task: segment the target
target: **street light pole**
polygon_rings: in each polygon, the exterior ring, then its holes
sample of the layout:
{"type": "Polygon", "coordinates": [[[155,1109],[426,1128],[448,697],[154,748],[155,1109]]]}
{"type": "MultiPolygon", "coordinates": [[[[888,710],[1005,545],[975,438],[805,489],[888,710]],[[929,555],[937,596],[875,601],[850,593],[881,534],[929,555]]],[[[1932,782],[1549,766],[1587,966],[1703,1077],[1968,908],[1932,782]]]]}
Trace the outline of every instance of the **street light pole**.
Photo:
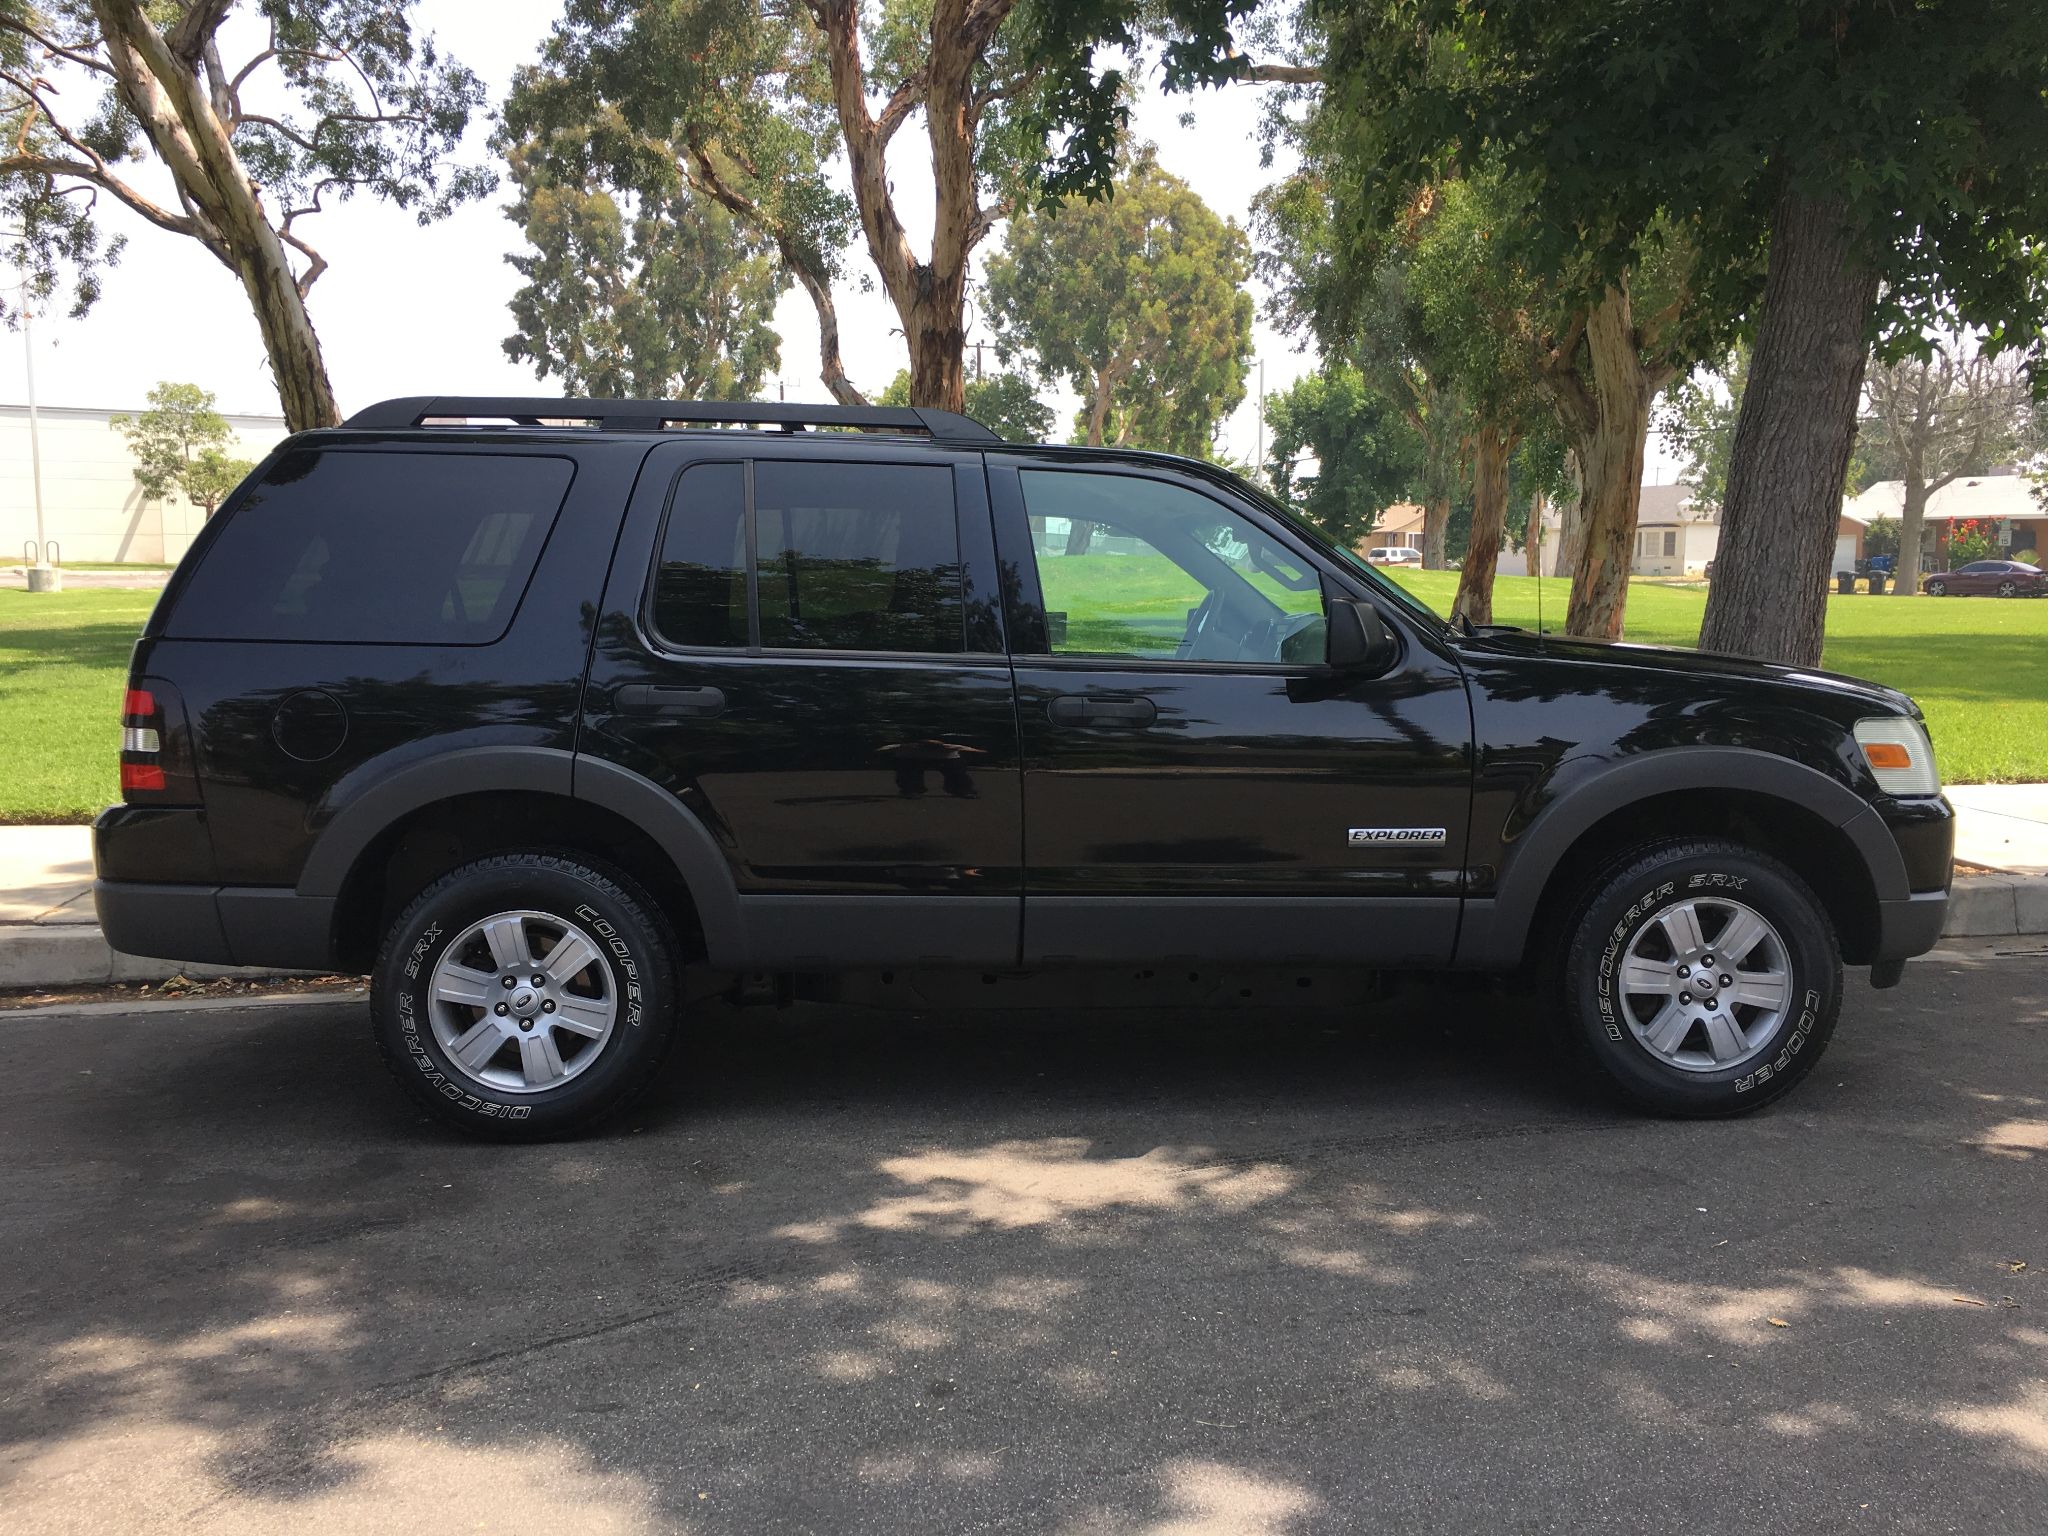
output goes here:
{"type": "MultiPolygon", "coordinates": [[[[19,289],[26,375],[36,533],[35,558],[26,574],[30,591],[55,591],[61,582],[54,570],[46,534],[44,503],[40,468],[39,421],[33,360],[32,312],[30,301],[30,274],[25,255],[16,261],[21,277],[19,289]]],[[[26,242],[25,233],[20,230],[0,230],[0,235],[26,242]]]]}
{"type": "Polygon", "coordinates": [[[24,340],[28,407],[38,563],[44,565],[50,564],[46,537],[42,485],[40,473],[39,422],[33,361],[33,343],[28,280],[25,272],[21,287],[21,308],[24,340]]]}

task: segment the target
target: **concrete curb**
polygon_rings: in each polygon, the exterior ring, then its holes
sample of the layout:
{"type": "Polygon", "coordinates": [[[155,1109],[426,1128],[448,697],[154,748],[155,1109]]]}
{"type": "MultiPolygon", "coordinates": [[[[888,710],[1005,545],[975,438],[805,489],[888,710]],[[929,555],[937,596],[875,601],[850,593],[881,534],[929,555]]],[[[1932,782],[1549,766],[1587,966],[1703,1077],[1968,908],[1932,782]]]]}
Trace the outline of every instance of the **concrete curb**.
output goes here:
{"type": "MultiPolygon", "coordinates": [[[[155,982],[181,974],[194,979],[321,974],[262,968],[208,966],[129,956],[110,950],[95,924],[25,924],[0,926],[0,991],[99,985],[111,982],[155,982]]],[[[1983,875],[1955,878],[1943,938],[1982,938],[2048,934],[2048,876],[1983,875]]]]}
{"type": "Polygon", "coordinates": [[[2048,876],[2002,875],[1960,876],[1955,879],[1944,929],[1944,937],[1989,937],[2048,933],[2048,876]]]}
{"type": "Polygon", "coordinates": [[[180,974],[196,980],[226,977],[258,978],[319,973],[278,971],[274,968],[221,967],[130,956],[111,950],[95,924],[9,925],[0,929],[0,991],[101,985],[112,982],[156,982],[180,974]]]}

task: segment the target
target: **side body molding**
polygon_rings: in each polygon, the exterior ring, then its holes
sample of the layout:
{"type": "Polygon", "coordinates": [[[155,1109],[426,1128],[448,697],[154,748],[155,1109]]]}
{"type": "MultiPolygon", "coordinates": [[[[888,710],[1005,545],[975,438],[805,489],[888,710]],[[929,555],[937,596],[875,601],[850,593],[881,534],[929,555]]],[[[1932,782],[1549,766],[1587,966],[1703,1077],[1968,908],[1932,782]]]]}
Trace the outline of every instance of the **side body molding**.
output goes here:
{"type": "Polygon", "coordinates": [[[478,793],[514,791],[580,799],[613,812],[638,826],[669,858],[692,894],[713,964],[731,964],[746,952],[739,903],[730,866],[713,837],[686,807],[650,781],[618,765],[560,749],[529,746],[463,748],[400,768],[345,802],[313,847],[297,887],[299,896],[335,899],[362,852],[396,821],[435,802],[478,793]]]}
{"type": "Polygon", "coordinates": [[[1860,856],[1878,901],[1904,900],[1909,894],[1908,877],[1897,846],[1874,809],[1847,786],[1802,763],[1754,749],[1687,745],[1654,751],[1588,772],[1536,816],[1505,850],[1499,883],[1493,896],[1467,899],[1454,964],[1460,968],[1505,969],[1519,963],[1547,881],[1574,844],[1598,822],[1640,800],[1679,791],[1733,789],[1782,801],[1809,812],[1845,837],[1860,856]]]}

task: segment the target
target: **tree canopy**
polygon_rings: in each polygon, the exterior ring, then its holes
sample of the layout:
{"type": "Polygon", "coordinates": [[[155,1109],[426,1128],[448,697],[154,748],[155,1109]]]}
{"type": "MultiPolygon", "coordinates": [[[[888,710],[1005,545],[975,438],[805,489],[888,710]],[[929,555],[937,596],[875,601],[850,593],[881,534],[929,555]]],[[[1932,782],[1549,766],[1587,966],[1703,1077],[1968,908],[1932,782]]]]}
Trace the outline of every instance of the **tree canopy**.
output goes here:
{"type": "Polygon", "coordinates": [[[1889,354],[1918,348],[1929,331],[1976,324],[1998,345],[2034,346],[2048,307],[2048,11],[2031,0],[1925,0],[1911,5],[1805,0],[1678,0],[1651,8],[1625,0],[1402,0],[1366,7],[1312,0],[1331,40],[1327,105],[1354,126],[1351,163],[1442,175],[1486,153],[1527,193],[1517,228],[1535,265],[1592,290],[1641,264],[1644,241],[1662,228],[1690,251],[1685,302],[1656,337],[1672,363],[1721,354],[1731,321],[1754,337],[1752,371],[1730,458],[1723,544],[1702,643],[1809,664],[1818,660],[1824,585],[1870,341],[1889,354]]]}
{"type": "Polygon", "coordinates": [[[771,324],[774,307],[788,280],[763,237],[716,203],[679,183],[665,198],[639,198],[557,180],[523,148],[507,157],[519,195],[506,215],[521,228],[529,248],[506,258],[526,281],[510,301],[517,331],[503,343],[509,358],[532,363],[543,377],[557,375],[567,392],[598,397],[736,399],[752,397],[779,360],[779,339],[771,324]]]}
{"type": "Polygon", "coordinates": [[[1266,472],[1275,494],[1335,543],[1354,548],[1370,533],[1380,514],[1398,501],[1419,496],[1425,446],[1399,403],[1375,386],[1358,366],[1339,362],[1305,376],[1288,389],[1268,396],[1266,406],[1270,437],[1266,472]],[[1307,459],[1315,461],[1312,473],[1304,468],[1307,459]]]}
{"type": "MultiPolygon", "coordinates": [[[[1029,378],[1016,372],[999,371],[966,380],[964,402],[966,414],[996,432],[1004,440],[1017,443],[1040,443],[1050,440],[1056,413],[1038,397],[1029,378]]],[[[910,372],[901,369],[877,398],[877,404],[898,406],[911,404],[910,372]]]]}
{"type": "Polygon", "coordinates": [[[104,194],[161,230],[195,239],[241,279],[260,328],[288,423],[294,430],[339,419],[304,300],[327,266],[303,223],[334,202],[365,194],[414,210],[424,223],[496,184],[488,168],[451,163],[451,156],[483,94],[477,79],[412,24],[413,0],[257,0],[262,29],[231,51],[226,27],[238,0],[0,0],[0,125],[12,150],[0,154],[0,214],[23,229],[32,295],[47,300],[68,276],[77,314],[97,299],[103,266],[121,255],[120,240],[103,240],[93,211],[104,194]],[[178,201],[164,204],[130,177],[129,163],[152,157],[169,173],[178,201]]]}
{"type": "Polygon", "coordinates": [[[1046,210],[1021,209],[1010,219],[1004,248],[987,262],[988,309],[1006,359],[1027,354],[1043,377],[1065,379],[1083,398],[1082,435],[1092,445],[1111,441],[1206,456],[1219,423],[1243,400],[1251,351],[1252,299],[1243,286],[1250,273],[1250,242],[1235,222],[1218,217],[1185,182],[1162,169],[1148,150],[1136,155],[1108,198],[1094,202],[1072,199],[1046,210]]]}

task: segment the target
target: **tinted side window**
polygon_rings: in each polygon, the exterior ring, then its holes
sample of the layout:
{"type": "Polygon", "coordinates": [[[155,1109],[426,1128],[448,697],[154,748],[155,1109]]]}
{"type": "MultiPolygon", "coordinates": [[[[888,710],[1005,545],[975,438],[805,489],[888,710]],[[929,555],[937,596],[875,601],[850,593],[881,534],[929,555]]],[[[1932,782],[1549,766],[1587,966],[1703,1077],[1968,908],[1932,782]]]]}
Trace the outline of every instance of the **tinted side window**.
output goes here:
{"type": "Polygon", "coordinates": [[[188,580],[165,627],[172,637],[297,642],[489,643],[505,633],[573,479],[573,462],[553,456],[310,450],[285,455],[231,515],[188,580]]]}
{"type": "Polygon", "coordinates": [[[654,627],[667,641],[684,647],[745,646],[748,642],[746,579],[745,472],[741,463],[693,465],[678,480],[665,530],[655,588],[654,627]]]}
{"type": "Polygon", "coordinates": [[[754,475],[760,640],[763,647],[957,653],[965,649],[962,577],[951,469],[941,466],[756,461],[754,475]]]}

